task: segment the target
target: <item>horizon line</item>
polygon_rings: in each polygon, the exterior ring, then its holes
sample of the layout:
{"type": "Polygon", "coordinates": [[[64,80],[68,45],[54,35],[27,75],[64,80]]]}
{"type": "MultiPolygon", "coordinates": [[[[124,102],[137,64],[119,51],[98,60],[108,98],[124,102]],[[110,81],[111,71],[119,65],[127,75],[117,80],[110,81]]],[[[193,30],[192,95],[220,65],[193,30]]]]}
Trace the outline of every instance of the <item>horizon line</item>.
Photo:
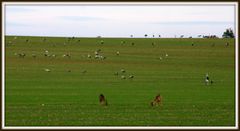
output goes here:
{"type": "MultiPolygon", "coordinates": [[[[181,37],[183,38],[179,37],[129,37],[113,36],[100,36],[102,37],[96,36],[48,36],[34,35],[30,36],[32,35],[3,35],[6,37],[10,37],[8,36],[15,37],[13,36],[20,37],[53,37],[68,38],[73,38],[71,37],[78,38],[100,38],[98,39],[103,38],[128,38],[132,39],[137,38],[154,39],[168,38],[183,39],[209,39],[209,38],[197,37],[181,37]]],[[[218,37],[217,35],[217,39],[226,39],[222,37],[218,37]]],[[[215,39],[213,38],[211,38],[211,39],[215,39]]],[[[208,36],[210,35],[205,35],[208,36]]],[[[202,36],[204,36],[203,34],[202,36]]]]}

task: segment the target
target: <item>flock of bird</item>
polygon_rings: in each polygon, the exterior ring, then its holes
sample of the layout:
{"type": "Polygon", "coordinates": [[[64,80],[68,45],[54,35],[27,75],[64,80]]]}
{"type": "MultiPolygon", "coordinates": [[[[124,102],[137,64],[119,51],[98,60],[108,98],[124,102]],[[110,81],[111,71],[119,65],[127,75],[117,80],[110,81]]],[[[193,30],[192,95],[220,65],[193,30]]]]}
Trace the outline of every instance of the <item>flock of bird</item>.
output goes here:
{"type": "MultiPolygon", "coordinates": [[[[95,50],[93,54],[89,53],[87,54],[87,58],[89,59],[104,60],[108,57],[104,56],[101,49],[97,49],[99,50],[95,50]]],[[[121,69],[118,73],[118,71],[113,74],[116,76],[120,76],[121,79],[127,79],[125,78],[132,79],[134,78],[134,75],[131,74],[127,76],[126,73],[127,72],[123,69],[121,69]]],[[[57,56],[56,54],[52,54],[47,50],[45,50],[43,54],[44,57],[52,58],[56,58],[57,56]]],[[[26,57],[26,54],[22,52],[20,53],[13,53],[20,58],[22,58],[26,57]]],[[[156,59],[159,59],[161,61],[169,56],[167,52],[164,56],[160,56],[156,59]]],[[[70,53],[67,53],[62,55],[63,58],[69,58],[70,60],[71,56],[70,53]]],[[[17,39],[17,37],[14,37],[12,41],[8,41],[9,44],[13,44],[13,41],[18,40],[17,39]]],[[[72,38],[68,38],[68,42],[75,39],[75,37],[70,37],[72,38]]],[[[49,72],[51,72],[51,70],[47,68],[45,68],[44,71],[49,72]]],[[[116,56],[120,56],[120,52],[118,51],[116,51],[116,56]]],[[[34,58],[35,58],[38,56],[35,54],[30,55],[34,58]]],[[[42,42],[46,42],[48,40],[45,38],[43,38],[42,42]]],[[[104,40],[100,40],[102,41],[99,41],[100,44],[104,44],[104,40]]],[[[121,45],[122,45],[126,43],[126,41],[121,41],[121,45]]],[[[27,39],[24,41],[27,43],[31,40],[27,39]]],[[[152,42],[152,46],[154,46],[157,44],[154,42],[152,42]]],[[[230,45],[229,44],[228,41],[225,45],[226,47],[230,45]]],[[[84,70],[81,72],[84,74],[88,71],[84,70]]],[[[65,42],[62,44],[65,46],[68,44],[65,42]]],[[[133,42],[130,44],[133,46],[136,44],[133,42]]],[[[195,44],[193,41],[191,45],[194,46],[195,44]]],[[[211,46],[215,46],[214,42],[211,46]]],[[[67,72],[71,72],[71,70],[67,70],[67,72]]],[[[79,38],[77,41],[80,42],[79,38]]],[[[85,57],[84,54],[83,57],[85,57]]]]}
{"type": "MultiPolygon", "coordinates": [[[[99,50],[95,50],[93,54],[89,53],[87,54],[87,58],[89,59],[104,60],[108,57],[104,56],[101,49],[97,49],[99,50]]],[[[116,71],[114,74],[114,76],[118,76],[123,80],[128,78],[129,79],[133,79],[134,77],[134,75],[132,74],[127,74],[125,69],[122,68],[120,71],[116,71]]],[[[46,58],[56,58],[57,56],[58,55],[54,54],[51,53],[47,50],[46,50],[41,54],[46,58]]],[[[20,57],[18,58],[22,58],[26,57],[26,54],[22,52],[20,53],[16,53],[15,51],[14,55],[20,57]]],[[[70,53],[67,53],[62,55],[63,58],[69,58],[70,60],[71,56],[70,53]]],[[[38,56],[34,53],[30,56],[35,59],[38,56]]],[[[51,72],[51,69],[45,68],[44,67],[44,71],[47,72],[51,72]]],[[[116,56],[120,56],[120,51],[116,51],[116,56]]],[[[46,42],[48,40],[45,38],[43,38],[42,42],[46,42]]],[[[127,42],[125,41],[121,41],[121,45],[125,44],[127,42]]],[[[73,36],[72,38],[68,38],[68,41],[75,39],[73,36]]],[[[84,70],[80,73],[84,74],[88,71],[84,70]]],[[[104,40],[102,40],[98,43],[103,44],[104,44],[104,40]]],[[[31,41],[28,39],[25,40],[26,44],[27,43],[31,41]]],[[[133,41],[131,44],[132,46],[136,44],[133,41]]],[[[7,42],[10,44],[13,44],[13,42],[11,41],[7,42]]],[[[14,37],[13,41],[15,41],[17,38],[18,37],[14,37]]],[[[65,41],[63,44],[65,46],[67,45],[65,41]]],[[[67,72],[71,72],[70,68],[67,72]]],[[[155,43],[152,43],[152,45],[155,45],[155,43]]],[[[160,60],[162,60],[162,57],[160,57],[160,60]]],[[[166,58],[168,55],[169,54],[166,54],[166,58]]],[[[80,40],[77,41],[80,42],[80,40]]],[[[85,57],[84,54],[83,57],[85,57]]]]}

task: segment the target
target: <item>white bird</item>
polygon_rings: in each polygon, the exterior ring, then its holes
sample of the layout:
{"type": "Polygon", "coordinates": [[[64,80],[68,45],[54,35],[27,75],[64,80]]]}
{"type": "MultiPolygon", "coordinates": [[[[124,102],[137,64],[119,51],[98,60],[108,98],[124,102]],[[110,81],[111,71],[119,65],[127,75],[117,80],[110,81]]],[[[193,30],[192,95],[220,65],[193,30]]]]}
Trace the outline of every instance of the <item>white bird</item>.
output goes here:
{"type": "Polygon", "coordinates": [[[121,79],[125,79],[127,78],[123,75],[122,74],[121,79]]]}
{"type": "Polygon", "coordinates": [[[168,57],[168,54],[166,54],[166,57],[168,57]]]}
{"type": "Polygon", "coordinates": [[[106,59],[106,57],[104,56],[100,56],[101,61],[102,60],[106,59]]]}
{"type": "Polygon", "coordinates": [[[95,55],[95,59],[100,58],[100,55],[95,55]]]}
{"type": "Polygon", "coordinates": [[[130,75],[129,78],[130,79],[134,78],[134,76],[132,75],[130,75]]]}
{"type": "Polygon", "coordinates": [[[159,57],[160,60],[162,60],[162,57],[159,57]]]}
{"type": "Polygon", "coordinates": [[[44,70],[47,72],[51,72],[51,70],[46,68],[44,70]]]}
{"type": "Polygon", "coordinates": [[[209,76],[207,72],[205,79],[205,84],[208,85],[209,83],[209,76]]]}
{"type": "Polygon", "coordinates": [[[91,55],[89,54],[86,56],[89,58],[91,58],[91,55]]]}
{"type": "Polygon", "coordinates": [[[118,51],[115,53],[118,55],[121,53],[118,51]]]}
{"type": "Polygon", "coordinates": [[[127,72],[123,69],[121,69],[121,72],[123,73],[127,72]]]}
{"type": "Polygon", "coordinates": [[[65,54],[61,57],[66,57],[71,58],[71,55],[69,54],[65,54]]]}

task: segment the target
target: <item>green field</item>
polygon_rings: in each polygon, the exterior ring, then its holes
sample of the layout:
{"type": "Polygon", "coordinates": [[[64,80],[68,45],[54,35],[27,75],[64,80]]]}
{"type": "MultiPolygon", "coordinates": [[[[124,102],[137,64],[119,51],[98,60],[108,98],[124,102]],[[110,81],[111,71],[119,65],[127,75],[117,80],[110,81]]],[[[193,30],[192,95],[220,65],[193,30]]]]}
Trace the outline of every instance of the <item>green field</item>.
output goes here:
{"type": "Polygon", "coordinates": [[[8,126],[235,126],[235,50],[234,39],[202,39],[138,38],[77,38],[69,40],[66,38],[47,37],[45,43],[42,37],[20,37],[6,36],[5,53],[5,85],[5,125],[8,126]],[[159,92],[163,98],[162,106],[151,107],[150,103],[159,92]],[[100,93],[104,93],[109,105],[105,107],[99,105],[98,97],[100,93]],[[94,51],[101,49],[100,54],[107,57],[104,60],[94,59],[94,51]],[[206,73],[209,73],[210,78],[215,82],[211,85],[205,85],[204,81],[206,73]],[[50,55],[56,54],[56,57],[45,57],[44,54],[46,49],[50,55]],[[26,53],[25,58],[20,58],[16,53],[26,53]],[[61,56],[68,53],[71,55],[71,58],[61,56]],[[127,71],[124,73],[120,72],[123,67],[127,71]],[[121,79],[121,75],[125,75],[127,79],[121,79]],[[230,43],[229,47],[225,47],[226,42],[230,43]],[[129,75],[134,75],[133,79],[128,78],[129,75]],[[51,70],[51,72],[45,72],[46,68],[51,70]],[[92,55],[92,59],[87,57],[88,54],[92,55]],[[113,75],[115,72],[119,72],[118,76],[113,75]],[[32,58],[32,54],[36,54],[36,58],[32,58]],[[104,39],[104,44],[99,43],[104,39]],[[120,55],[115,55],[118,50],[120,55]],[[25,42],[27,38],[30,42],[25,42]],[[120,41],[125,41],[124,45],[120,41]],[[151,45],[154,41],[155,45],[151,45]],[[162,60],[158,59],[162,56],[162,60]]]}

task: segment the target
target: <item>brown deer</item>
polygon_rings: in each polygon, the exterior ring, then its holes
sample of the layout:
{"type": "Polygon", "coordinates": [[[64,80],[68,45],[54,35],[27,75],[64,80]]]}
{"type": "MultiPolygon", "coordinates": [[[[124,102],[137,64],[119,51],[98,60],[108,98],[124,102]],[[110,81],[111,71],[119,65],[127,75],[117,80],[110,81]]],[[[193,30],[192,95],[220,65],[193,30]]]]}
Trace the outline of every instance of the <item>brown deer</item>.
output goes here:
{"type": "Polygon", "coordinates": [[[162,97],[159,93],[151,103],[151,106],[157,106],[162,104],[162,97]]]}
{"type": "Polygon", "coordinates": [[[105,106],[109,105],[108,104],[107,101],[102,93],[101,95],[100,93],[99,98],[100,105],[105,106]]]}

